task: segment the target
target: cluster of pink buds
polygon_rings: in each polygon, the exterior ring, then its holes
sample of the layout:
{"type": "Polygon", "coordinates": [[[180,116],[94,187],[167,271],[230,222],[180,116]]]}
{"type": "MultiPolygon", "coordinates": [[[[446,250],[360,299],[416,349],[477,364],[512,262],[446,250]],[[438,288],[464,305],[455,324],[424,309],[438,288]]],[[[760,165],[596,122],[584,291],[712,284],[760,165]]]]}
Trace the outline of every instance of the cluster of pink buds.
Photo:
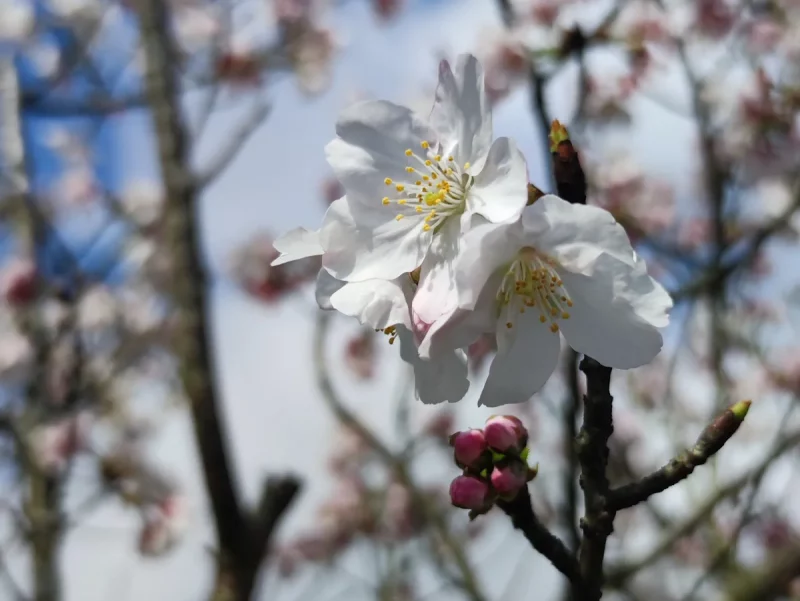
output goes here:
{"type": "Polygon", "coordinates": [[[490,416],[483,429],[473,429],[456,433],[451,436],[450,443],[454,450],[454,460],[464,472],[452,481],[450,488],[450,499],[454,506],[470,510],[470,517],[474,518],[489,511],[497,499],[511,501],[537,475],[537,468],[528,467],[528,432],[517,416],[490,416]]]}

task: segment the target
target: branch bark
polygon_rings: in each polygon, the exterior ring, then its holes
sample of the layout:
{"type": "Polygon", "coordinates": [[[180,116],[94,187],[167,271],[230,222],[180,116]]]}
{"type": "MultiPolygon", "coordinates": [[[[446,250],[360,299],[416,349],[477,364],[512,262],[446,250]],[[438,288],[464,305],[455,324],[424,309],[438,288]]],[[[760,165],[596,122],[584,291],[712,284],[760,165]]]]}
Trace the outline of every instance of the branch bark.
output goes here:
{"type": "Polygon", "coordinates": [[[526,487],[511,501],[500,500],[495,504],[510,517],[514,527],[522,532],[533,548],[550,561],[552,565],[568,578],[574,585],[579,586],[581,581],[580,568],[574,556],[560,539],[548,530],[546,526],[539,520],[533,509],[528,489],[526,487]]]}
{"type": "Polygon", "coordinates": [[[708,425],[698,438],[694,446],[670,460],[666,465],[636,482],[628,484],[610,491],[608,498],[610,508],[615,511],[635,506],[648,498],[673,486],[689,476],[695,468],[704,464],[724,446],[737,430],[744,418],[749,407],[749,402],[740,402],[727,409],[708,425]]]}
{"type": "Polygon", "coordinates": [[[182,382],[191,407],[195,438],[200,455],[207,492],[210,498],[219,545],[217,582],[212,597],[247,601],[251,598],[263,557],[273,530],[299,489],[298,481],[290,477],[267,485],[261,508],[264,513],[254,517],[248,514],[240,500],[227,448],[212,355],[213,340],[205,321],[208,310],[207,275],[200,254],[200,241],[196,224],[197,188],[189,167],[188,136],[180,110],[180,98],[174,68],[178,63],[178,56],[169,32],[166,4],[160,0],[143,0],[140,4],[140,24],[146,59],[146,95],[154,117],[160,163],[168,201],[165,216],[165,227],[168,244],[173,254],[174,274],[172,296],[178,316],[175,340],[175,351],[179,359],[182,382]]]}
{"type": "Polygon", "coordinates": [[[577,440],[577,451],[581,469],[580,485],[584,493],[585,515],[581,522],[584,537],[579,553],[580,570],[583,582],[579,598],[583,601],[596,601],[601,598],[604,579],[603,568],[606,540],[613,530],[614,512],[607,507],[609,485],[606,474],[609,451],[607,442],[613,432],[612,406],[613,398],[609,393],[611,369],[588,357],[584,357],[579,368],[586,374],[587,392],[584,398],[584,413],[583,424],[577,440]]]}

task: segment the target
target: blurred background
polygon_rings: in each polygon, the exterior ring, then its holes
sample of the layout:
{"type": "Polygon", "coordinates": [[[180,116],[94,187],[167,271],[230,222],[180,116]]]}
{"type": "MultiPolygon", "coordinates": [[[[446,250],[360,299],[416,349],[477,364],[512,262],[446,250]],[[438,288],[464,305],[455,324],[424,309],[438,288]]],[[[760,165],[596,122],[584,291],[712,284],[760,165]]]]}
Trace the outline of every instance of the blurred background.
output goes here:
{"type": "MultiPolygon", "coordinates": [[[[719,409],[741,399],[754,399],[746,423],[719,455],[679,485],[618,516],[606,555],[606,598],[655,601],[800,599],[800,528],[798,464],[800,375],[798,234],[800,2],[784,0],[0,0],[0,599],[9,601],[272,600],[288,601],[567,600],[564,580],[497,511],[469,522],[465,512],[450,507],[447,488],[456,471],[446,439],[456,430],[481,426],[492,411],[476,406],[478,386],[458,405],[425,406],[414,398],[412,376],[385,338],[340,315],[321,314],[314,300],[315,259],[273,268],[272,237],[298,225],[316,229],[328,204],[342,194],[323,157],[340,109],[359,99],[388,99],[427,114],[433,104],[439,61],[472,52],[484,65],[496,136],[513,136],[527,158],[531,183],[553,191],[547,134],[552,118],[567,125],[589,179],[589,202],[612,211],[676,302],[662,354],[649,366],[612,375],[615,426],[609,469],[611,484],[623,484],[655,469],[689,444],[719,409]]],[[[531,460],[541,468],[530,489],[538,515],[574,549],[582,503],[573,448],[584,381],[566,347],[560,370],[527,404],[503,408],[519,416],[531,432],[531,460]]],[[[480,339],[469,350],[472,378],[480,383],[492,342],[480,339]]]]}

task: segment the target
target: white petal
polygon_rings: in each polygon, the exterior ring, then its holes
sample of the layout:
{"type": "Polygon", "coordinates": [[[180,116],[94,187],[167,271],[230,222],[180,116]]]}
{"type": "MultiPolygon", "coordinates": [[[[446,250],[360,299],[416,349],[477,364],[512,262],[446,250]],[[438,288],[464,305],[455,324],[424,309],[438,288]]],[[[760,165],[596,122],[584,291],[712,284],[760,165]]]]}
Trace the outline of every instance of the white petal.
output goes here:
{"type": "Polygon", "coordinates": [[[386,221],[382,215],[376,215],[377,208],[385,209],[378,200],[374,209],[351,205],[349,196],[333,202],[326,213],[320,233],[321,244],[324,249],[323,265],[336,278],[348,281],[360,281],[377,278],[392,279],[414,270],[421,264],[430,245],[434,233],[423,231],[424,221],[413,214],[397,222],[387,211],[390,218],[386,221]]]}
{"type": "Polygon", "coordinates": [[[320,308],[324,310],[330,310],[335,309],[331,303],[331,296],[336,292],[346,285],[346,282],[337,279],[332,276],[324,269],[320,269],[316,280],[315,297],[320,308]]]}
{"type": "Polygon", "coordinates": [[[527,205],[527,167],[524,157],[510,138],[498,138],[492,145],[483,168],[475,178],[474,184],[468,194],[467,209],[483,216],[493,223],[499,223],[517,220],[527,205]]]}
{"type": "Polygon", "coordinates": [[[423,403],[432,404],[444,402],[455,402],[463,398],[469,387],[467,362],[464,353],[459,351],[452,351],[430,360],[424,360],[419,357],[413,334],[407,328],[398,328],[398,336],[400,340],[400,346],[401,358],[414,368],[416,395],[423,403]]]}
{"type": "Polygon", "coordinates": [[[492,407],[513,403],[521,403],[526,401],[545,384],[557,366],[560,350],[560,335],[551,332],[546,324],[541,324],[535,311],[527,311],[523,314],[511,314],[515,307],[511,308],[500,316],[497,323],[497,335],[498,351],[491,364],[488,376],[479,400],[479,404],[492,407]],[[505,326],[508,321],[513,321],[513,327],[509,329],[505,326]]]}
{"type": "Polygon", "coordinates": [[[658,329],[668,324],[667,312],[672,304],[670,297],[658,283],[648,276],[643,261],[638,261],[634,267],[603,254],[594,264],[591,275],[574,274],[559,269],[564,289],[569,293],[574,303],[568,319],[558,322],[567,341],[573,349],[590,356],[602,364],[612,368],[627,369],[643,365],[651,361],[659,352],[662,346],[662,336],[658,329]]]}
{"type": "Polygon", "coordinates": [[[456,294],[455,271],[455,261],[458,255],[461,230],[459,219],[451,218],[444,223],[433,241],[428,253],[421,266],[419,282],[412,304],[412,311],[416,320],[426,323],[431,324],[444,314],[452,311],[457,307],[458,301],[456,294]]]}
{"type": "Polygon", "coordinates": [[[546,195],[538,200],[523,212],[521,221],[528,244],[551,256],[565,269],[578,273],[584,273],[601,254],[611,255],[618,260],[633,265],[636,261],[636,254],[624,229],[608,211],[597,207],[570,203],[554,195],[546,195]]]}
{"type": "Polygon", "coordinates": [[[456,285],[459,307],[467,309],[473,308],[489,278],[509,263],[521,247],[520,237],[522,233],[521,227],[516,223],[499,225],[483,222],[464,234],[460,246],[460,252],[456,262],[456,285]]]}
{"type": "Polygon", "coordinates": [[[348,283],[330,296],[330,305],[335,309],[343,314],[357,318],[361,324],[377,329],[383,329],[390,326],[401,324],[407,327],[411,327],[409,301],[413,292],[413,283],[408,275],[392,280],[372,280],[348,283]]]}
{"type": "Polygon", "coordinates": [[[322,246],[320,244],[320,231],[312,231],[302,227],[293,229],[281,236],[273,242],[274,248],[280,252],[280,256],[271,263],[272,267],[289,262],[313,256],[317,256],[323,254],[322,246]]]}
{"type": "Polygon", "coordinates": [[[467,347],[485,333],[494,333],[496,326],[497,312],[496,293],[502,278],[501,272],[488,280],[473,309],[469,310],[458,308],[442,316],[435,321],[428,330],[419,346],[420,356],[424,358],[432,357],[451,350],[467,347]]]}
{"type": "Polygon", "coordinates": [[[378,207],[391,220],[394,215],[390,207],[381,205],[381,199],[394,189],[387,186],[384,181],[387,177],[399,182],[410,179],[405,169],[409,164],[405,151],[410,148],[417,152],[421,150],[420,143],[424,140],[433,140],[433,133],[422,120],[406,108],[384,101],[366,101],[350,106],[341,113],[336,125],[337,138],[326,146],[326,157],[337,178],[341,183],[351,203],[378,207]]]}
{"type": "Polygon", "coordinates": [[[431,116],[431,123],[438,134],[446,153],[452,153],[460,165],[469,162],[476,163],[488,153],[492,137],[492,120],[489,102],[485,91],[484,74],[482,67],[473,55],[461,55],[458,59],[454,74],[446,60],[440,63],[437,97],[431,116]]]}

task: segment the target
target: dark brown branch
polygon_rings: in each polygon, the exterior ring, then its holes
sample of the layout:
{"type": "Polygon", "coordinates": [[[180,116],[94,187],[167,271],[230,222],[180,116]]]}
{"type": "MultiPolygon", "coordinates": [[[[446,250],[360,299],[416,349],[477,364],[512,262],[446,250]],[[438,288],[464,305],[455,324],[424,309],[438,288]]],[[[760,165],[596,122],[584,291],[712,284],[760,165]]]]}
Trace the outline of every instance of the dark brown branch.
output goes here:
{"type": "Polygon", "coordinates": [[[577,526],[578,522],[578,492],[577,485],[579,470],[579,464],[575,446],[575,441],[577,434],[577,424],[580,402],[578,363],[578,354],[570,349],[569,355],[565,368],[565,376],[568,386],[568,396],[563,416],[564,432],[564,452],[566,463],[566,469],[563,475],[563,486],[565,498],[564,519],[568,534],[567,541],[571,550],[576,552],[580,545],[580,534],[577,526]]]}
{"type": "Polygon", "coordinates": [[[165,3],[160,0],[145,0],[140,3],[140,25],[147,61],[146,92],[154,117],[162,174],[168,200],[165,216],[165,228],[169,247],[172,251],[175,268],[172,295],[177,310],[178,320],[175,336],[175,351],[179,359],[181,379],[192,413],[196,441],[200,455],[206,487],[211,503],[219,544],[219,570],[214,594],[238,601],[248,601],[252,593],[265,548],[273,528],[297,492],[298,482],[290,479],[268,485],[261,507],[267,514],[259,514],[256,524],[240,502],[226,443],[212,355],[213,341],[205,320],[208,313],[207,276],[201,257],[196,211],[198,192],[189,168],[188,136],[180,110],[175,68],[178,63],[178,54],[169,33],[169,21],[165,3]]]}
{"type": "Polygon", "coordinates": [[[575,558],[560,539],[548,530],[546,526],[539,520],[533,509],[528,489],[524,488],[512,501],[498,501],[496,505],[509,516],[514,527],[522,532],[533,548],[551,562],[553,566],[568,578],[575,586],[580,584],[580,572],[578,564],[575,558]]]}
{"type": "Polygon", "coordinates": [[[705,428],[692,448],[681,453],[669,461],[666,465],[636,482],[628,484],[609,492],[609,506],[615,511],[634,506],[652,496],[673,486],[689,476],[695,468],[706,463],[712,456],[718,452],[737,430],[744,418],[749,407],[749,402],[741,402],[735,404],[723,412],[705,428]]]}
{"type": "Polygon", "coordinates": [[[601,598],[603,583],[603,563],[607,538],[613,530],[614,513],[606,506],[609,486],[606,473],[609,451],[607,442],[613,432],[612,397],[609,393],[611,370],[587,356],[580,362],[580,368],[586,376],[587,392],[584,398],[584,413],[583,424],[577,440],[577,451],[581,469],[580,485],[584,493],[585,515],[581,522],[584,537],[579,553],[579,559],[583,585],[580,598],[584,601],[595,601],[601,598]]]}

